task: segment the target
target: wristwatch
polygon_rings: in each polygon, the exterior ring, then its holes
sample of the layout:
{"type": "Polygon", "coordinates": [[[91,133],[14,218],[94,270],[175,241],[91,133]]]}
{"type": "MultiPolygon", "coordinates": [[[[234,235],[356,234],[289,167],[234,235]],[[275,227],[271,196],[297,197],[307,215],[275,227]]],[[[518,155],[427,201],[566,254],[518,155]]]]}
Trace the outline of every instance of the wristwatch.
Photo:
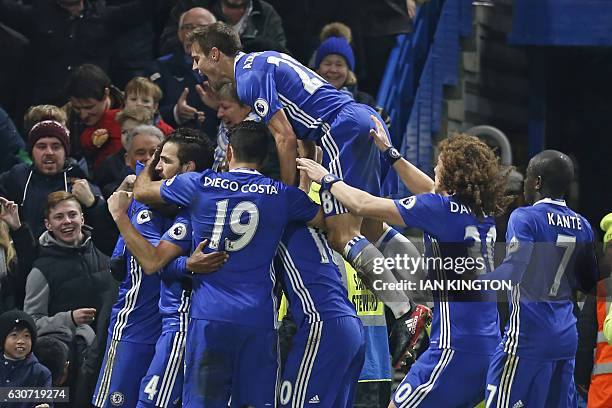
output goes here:
{"type": "Polygon", "coordinates": [[[342,179],[333,174],[330,173],[326,175],[321,179],[321,189],[324,190],[329,191],[334,183],[342,180],[342,179]]]}
{"type": "Polygon", "coordinates": [[[385,159],[391,166],[398,160],[403,156],[399,152],[396,148],[392,147],[391,147],[384,151],[383,155],[385,159]]]}

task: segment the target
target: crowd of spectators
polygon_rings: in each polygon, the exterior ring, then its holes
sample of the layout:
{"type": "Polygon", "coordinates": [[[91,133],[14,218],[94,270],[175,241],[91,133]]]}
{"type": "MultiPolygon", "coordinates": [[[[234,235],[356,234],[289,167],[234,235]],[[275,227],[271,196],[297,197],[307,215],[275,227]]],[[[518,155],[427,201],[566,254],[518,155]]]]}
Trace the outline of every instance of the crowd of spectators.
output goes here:
{"type": "MultiPolygon", "coordinates": [[[[157,145],[177,127],[190,127],[217,144],[215,169],[223,169],[228,130],[243,120],[260,120],[238,98],[231,84],[213,93],[202,75],[192,69],[188,34],[196,28],[221,20],[233,26],[239,34],[246,52],[269,50],[283,51],[306,63],[337,88],[376,108],[374,94],[383,72],[386,56],[396,34],[410,32],[414,6],[413,0],[356,1],[172,0],[0,0],[0,42],[4,51],[0,69],[0,279],[0,329],[5,362],[0,378],[14,386],[72,386],[72,406],[87,406],[103,354],[110,308],[117,297],[117,279],[110,259],[119,233],[108,212],[106,199],[115,191],[133,183],[136,161],[146,162],[153,154],[157,145]],[[372,37],[377,37],[377,54],[365,49],[372,37]],[[357,89],[358,80],[365,84],[367,89],[357,89]]],[[[278,162],[272,159],[266,165],[267,174],[279,175],[278,162]]]]}

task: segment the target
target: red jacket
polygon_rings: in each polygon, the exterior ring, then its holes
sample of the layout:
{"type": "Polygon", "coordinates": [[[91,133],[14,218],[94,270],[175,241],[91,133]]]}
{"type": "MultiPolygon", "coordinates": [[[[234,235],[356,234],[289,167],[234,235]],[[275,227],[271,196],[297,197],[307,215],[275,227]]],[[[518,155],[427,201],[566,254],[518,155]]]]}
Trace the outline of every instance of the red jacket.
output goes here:
{"type": "Polygon", "coordinates": [[[87,156],[88,160],[92,165],[94,170],[108,157],[122,149],[121,136],[121,129],[119,124],[115,119],[116,114],[121,110],[118,109],[107,109],[99,122],[93,126],[85,128],[80,137],[80,143],[87,156]],[[93,133],[99,129],[105,129],[109,132],[109,137],[105,143],[99,148],[94,145],[92,139],[93,133]]]}
{"type": "Polygon", "coordinates": [[[172,127],[163,120],[160,116],[155,125],[158,129],[162,131],[162,132],[167,138],[174,130],[174,128],[172,127]]]}

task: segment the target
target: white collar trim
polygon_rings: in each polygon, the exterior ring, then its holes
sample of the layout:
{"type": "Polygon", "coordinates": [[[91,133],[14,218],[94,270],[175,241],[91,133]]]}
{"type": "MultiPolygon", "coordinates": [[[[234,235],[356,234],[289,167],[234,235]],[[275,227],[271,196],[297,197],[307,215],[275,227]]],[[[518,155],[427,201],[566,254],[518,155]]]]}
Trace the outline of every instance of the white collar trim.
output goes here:
{"type": "Polygon", "coordinates": [[[237,168],[229,170],[229,172],[237,172],[251,174],[256,174],[260,175],[262,174],[258,171],[253,169],[241,168],[237,168]]]}
{"type": "Polygon", "coordinates": [[[538,201],[533,204],[534,206],[538,204],[543,204],[547,203],[548,204],[552,204],[556,205],[563,206],[567,207],[565,200],[561,199],[544,198],[538,201]]]}
{"type": "Polygon", "coordinates": [[[237,55],[235,56],[234,63],[234,74],[236,71],[236,67],[238,62],[242,56],[246,55],[246,53],[239,51],[237,55]]]}

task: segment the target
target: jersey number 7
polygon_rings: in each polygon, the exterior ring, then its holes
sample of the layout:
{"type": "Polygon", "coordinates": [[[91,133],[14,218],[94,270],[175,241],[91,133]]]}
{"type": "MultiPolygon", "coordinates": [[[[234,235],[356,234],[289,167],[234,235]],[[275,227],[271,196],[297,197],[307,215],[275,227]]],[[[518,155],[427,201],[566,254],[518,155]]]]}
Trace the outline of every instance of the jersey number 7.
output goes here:
{"type": "Polygon", "coordinates": [[[549,291],[549,296],[556,296],[561,282],[562,277],[566,269],[570,259],[574,251],[576,243],[576,237],[559,234],[557,236],[556,246],[564,248],[563,254],[558,268],[553,281],[552,285],[549,291]]]}

